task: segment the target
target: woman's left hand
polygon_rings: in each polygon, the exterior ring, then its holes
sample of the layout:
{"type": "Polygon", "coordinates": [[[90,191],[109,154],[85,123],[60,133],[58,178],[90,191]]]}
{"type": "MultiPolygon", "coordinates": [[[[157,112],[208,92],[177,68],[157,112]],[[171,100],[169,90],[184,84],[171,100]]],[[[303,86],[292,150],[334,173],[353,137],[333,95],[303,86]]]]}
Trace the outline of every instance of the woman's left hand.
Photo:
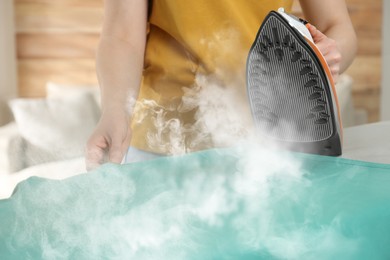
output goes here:
{"type": "Polygon", "coordinates": [[[318,47],[325,59],[328,64],[330,70],[332,74],[334,82],[336,83],[338,79],[340,71],[341,59],[341,53],[339,49],[336,41],[328,37],[320,31],[314,26],[311,24],[308,28],[317,47],[318,47]]]}

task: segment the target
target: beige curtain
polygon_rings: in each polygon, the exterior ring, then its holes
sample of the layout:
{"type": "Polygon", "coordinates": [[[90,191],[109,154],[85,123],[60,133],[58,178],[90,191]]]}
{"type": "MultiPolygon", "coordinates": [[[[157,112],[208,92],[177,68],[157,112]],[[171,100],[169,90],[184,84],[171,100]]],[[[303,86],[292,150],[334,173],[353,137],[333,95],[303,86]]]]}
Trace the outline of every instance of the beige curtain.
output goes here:
{"type": "Polygon", "coordinates": [[[11,116],[7,105],[7,101],[17,95],[16,64],[15,39],[14,12],[13,4],[13,0],[0,0],[0,126],[5,124],[11,120],[11,116]]]}

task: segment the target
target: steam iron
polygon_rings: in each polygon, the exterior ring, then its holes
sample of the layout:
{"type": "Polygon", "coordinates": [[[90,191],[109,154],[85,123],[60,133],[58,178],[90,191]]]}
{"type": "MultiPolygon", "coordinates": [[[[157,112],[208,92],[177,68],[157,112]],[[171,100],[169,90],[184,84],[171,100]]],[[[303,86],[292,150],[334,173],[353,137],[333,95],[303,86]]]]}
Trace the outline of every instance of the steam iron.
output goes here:
{"type": "Polygon", "coordinates": [[[307,22],[284,12],[283,7],[276,11],[271,11],[263,21],[248,55],[246,72],[248,96],[254,124],[259,133],[282,147],[293,151],[323,155],[337,156],[342,154],[342,127],[335,87],[330,70],[324,58],[315,44],[307,27],[307,22]]]}

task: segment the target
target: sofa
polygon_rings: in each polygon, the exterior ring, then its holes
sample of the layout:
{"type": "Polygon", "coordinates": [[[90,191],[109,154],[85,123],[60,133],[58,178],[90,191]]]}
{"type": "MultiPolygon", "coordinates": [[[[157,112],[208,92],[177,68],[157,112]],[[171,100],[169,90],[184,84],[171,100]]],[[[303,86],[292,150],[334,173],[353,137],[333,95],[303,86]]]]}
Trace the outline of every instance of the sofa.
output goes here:
{"type": "Polygon", "coordinates": [[[97,123],[100,116],[100,104],[99,91],[96,86],[82,86],[62,85],[49,82],[46,86],[47,97],[43,98],[18,98],[9,101],[9,105],[15,119],[0,128],[0,198],[8,197],[17,183],[31,176],[60,179],[86,172],[83,155],[86,141],[97,123]]]}

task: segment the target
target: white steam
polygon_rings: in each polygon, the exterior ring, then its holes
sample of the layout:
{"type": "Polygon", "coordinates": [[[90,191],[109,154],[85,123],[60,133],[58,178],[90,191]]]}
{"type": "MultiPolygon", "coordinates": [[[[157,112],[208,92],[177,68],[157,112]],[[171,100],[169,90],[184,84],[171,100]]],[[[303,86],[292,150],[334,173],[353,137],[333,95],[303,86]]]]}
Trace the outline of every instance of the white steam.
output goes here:
{"type": "Polygon", "coordinates": [[[193,86],[189,87],[183,87],[184,94],[181,102],[177,108],[169,108],[160,106],[156,102],[149,100],[143,100],[138,103],[138,111],[146,110],[145,116],[138,114],[138,123],[142,123],[144,117],[148,115],[152,117],[153,123],[153,129],[147,133],[147,142],[149,147],[170,155],[178,155],[195,151],[202,147],[210,148],[215,147],[226,147],[236,145],[249,139],[253,138],[253,130],[246,98],[243,86],[238,87],[232,85],[224,86],[213,76],[197,75],[193,86]],[[173,111],[180,113],[187,113],[190,111],[195,111],[194,120],[193,124],[186,124],[178,118],[168,118],[167,114],[173,111]]]}

